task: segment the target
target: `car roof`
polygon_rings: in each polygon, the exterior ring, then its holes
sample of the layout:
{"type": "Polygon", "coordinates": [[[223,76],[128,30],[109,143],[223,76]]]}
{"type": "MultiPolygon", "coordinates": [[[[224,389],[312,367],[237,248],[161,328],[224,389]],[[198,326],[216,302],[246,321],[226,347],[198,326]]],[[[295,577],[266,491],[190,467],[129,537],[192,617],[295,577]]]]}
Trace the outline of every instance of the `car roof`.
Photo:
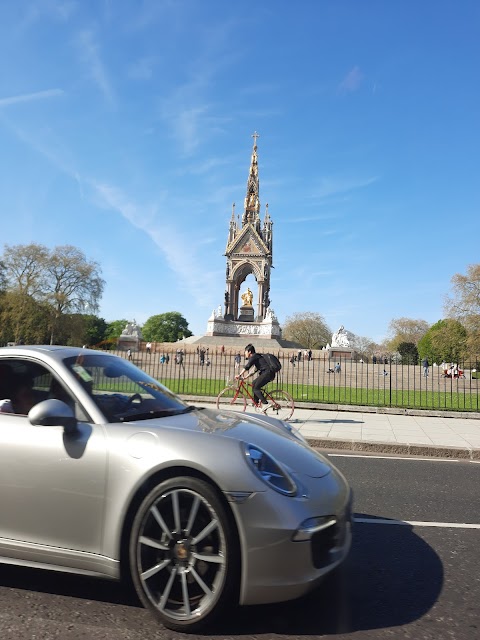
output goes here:
{"type": "Polygon", "coordinates": [[[55,345],[16,345],[18,346],[4,347],[0,347],[0,358],[7,357],[38,356],[42,354],[44,357],[48,357],[55,360],[62,360],[65,358],[78,356],[80,354],[96,354],[101,353],[104,355],[113,355],[97,351],[78,347],[55,345]]]}

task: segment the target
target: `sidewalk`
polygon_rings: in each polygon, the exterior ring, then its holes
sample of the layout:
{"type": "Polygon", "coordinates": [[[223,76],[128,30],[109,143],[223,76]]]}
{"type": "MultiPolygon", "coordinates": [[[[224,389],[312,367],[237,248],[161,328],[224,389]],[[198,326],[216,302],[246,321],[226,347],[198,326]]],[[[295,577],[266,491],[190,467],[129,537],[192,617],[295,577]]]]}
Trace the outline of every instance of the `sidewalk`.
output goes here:
{"type": "MultiPolygon", "coordinates": [[[[465,417],[465,413],[458,417],[447,417],[438,412],[431,412],[436,415],[407,415],[392,413],[380,413],[359,410],[348,411],[317,409],[296,406],[292,419],[289,423],[296,427],[312,446],[319,448],[337,449],[353,451],[393,453],[397,454],[462,458],[480,460],[480,419],[476,417],[465,417]]],[[[216,404],[189,399],[194,405],[214,408],[216,404]]]]}

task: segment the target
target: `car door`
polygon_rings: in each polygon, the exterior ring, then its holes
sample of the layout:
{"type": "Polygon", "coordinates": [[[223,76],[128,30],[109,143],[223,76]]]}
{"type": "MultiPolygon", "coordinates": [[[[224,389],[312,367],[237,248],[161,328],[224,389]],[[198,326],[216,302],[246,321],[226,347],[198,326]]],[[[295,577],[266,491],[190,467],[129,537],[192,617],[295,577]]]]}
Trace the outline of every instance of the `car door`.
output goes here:
{"type": "MultiPolygon", "coordinates": [[[[105,434],[102,426],[81,420],[75,433],[67,435],[62,426],[32,426],[27,416],[0,412],[0,538],[10,541],[13,547],[16,543],[40,545],[97,553],[101,552],[101,538],[105,498],[106,460],[105,434]]],[[[72,405],[76,402],[72,396],[72,405]]]]}

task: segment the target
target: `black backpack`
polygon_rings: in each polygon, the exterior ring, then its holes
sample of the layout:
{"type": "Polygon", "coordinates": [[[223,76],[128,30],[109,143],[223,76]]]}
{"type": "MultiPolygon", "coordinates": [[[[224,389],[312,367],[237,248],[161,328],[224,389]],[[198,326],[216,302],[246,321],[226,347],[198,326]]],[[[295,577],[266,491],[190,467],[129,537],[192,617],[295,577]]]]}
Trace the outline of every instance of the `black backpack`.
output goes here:
{"type": "Polygon", "coordinates": [[[281,370],[282,366],[279,360],[275,355],[268,353],[267,353],[262,354],[262,355],[268,366],[268,367],[272,372],[277,373],[281,370]]]}

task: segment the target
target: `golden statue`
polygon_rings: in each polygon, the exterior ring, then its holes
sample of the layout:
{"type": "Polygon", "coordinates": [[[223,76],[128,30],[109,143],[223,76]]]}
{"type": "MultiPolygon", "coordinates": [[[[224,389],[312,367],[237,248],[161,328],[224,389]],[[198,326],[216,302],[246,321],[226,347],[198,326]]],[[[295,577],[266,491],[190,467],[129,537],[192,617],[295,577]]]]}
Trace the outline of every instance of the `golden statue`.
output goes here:
{"type": "Polygon", "coordinates": [[[248,287],[247,290],[243,295],[242,293],[241,298],[243,302],[243,306],[252,306],[253,298],[253,294],[252,292],[248,287]]]}

